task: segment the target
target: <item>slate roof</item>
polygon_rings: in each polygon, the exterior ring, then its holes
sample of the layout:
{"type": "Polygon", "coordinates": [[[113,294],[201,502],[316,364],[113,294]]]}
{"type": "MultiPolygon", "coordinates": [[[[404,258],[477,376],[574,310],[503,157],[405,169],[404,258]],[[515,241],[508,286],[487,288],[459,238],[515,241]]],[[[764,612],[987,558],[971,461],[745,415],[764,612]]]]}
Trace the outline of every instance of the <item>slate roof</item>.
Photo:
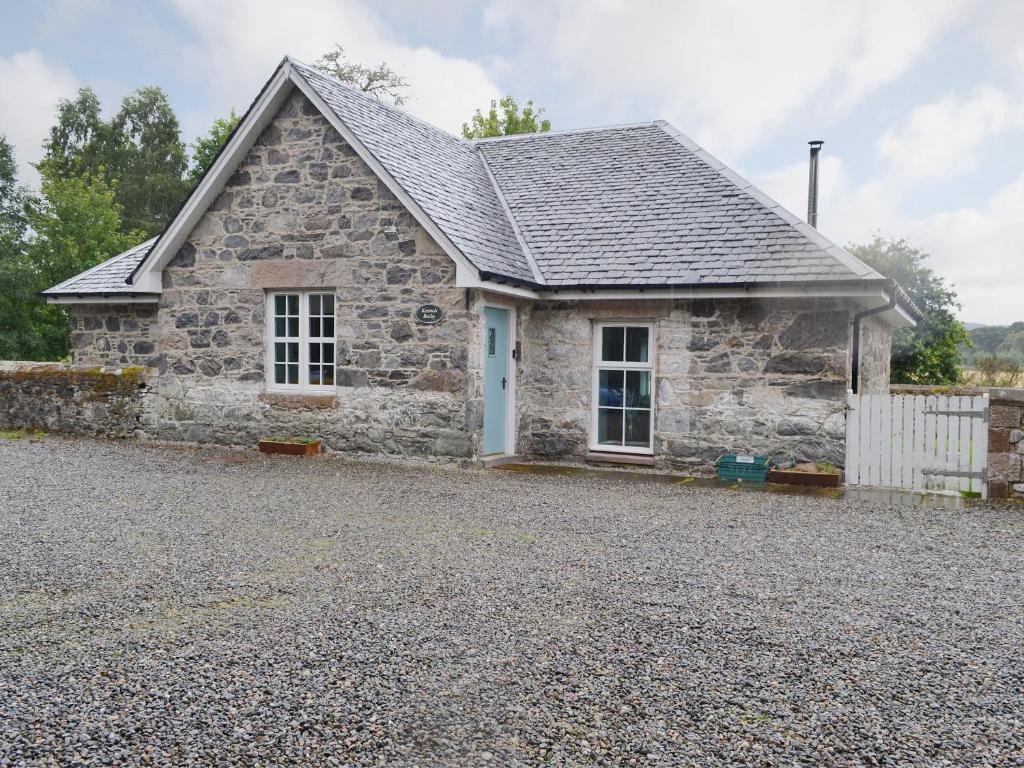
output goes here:
{"type": "Polygon", "coordinates": [[[156,242],[157,238],[152,238],[43,292],[43,295],[56,296],[78,296],[122,294],[136,293],[125,281],[138,264],[142,261],[156,242]]]}
{"type": "MultiPolygon", "coordinates": [[[[880,280],[884,278],[776,203],[663,121],[633,125],[465,141],[289,58],[292,70],[307,82],[456,247],[484,276],[540,288],[661,286],[880,280]]],[[[124,281],[154,242],[149,241],[45,292],[50,295],[133,292],[124,281]]]]}
{"type": "Polygon", "coordinates": [[[741,179],[665,124],[654,123],[479,141],[478,145],[548,286],[652,285],[839,280],[879,276],[741,179]]]}

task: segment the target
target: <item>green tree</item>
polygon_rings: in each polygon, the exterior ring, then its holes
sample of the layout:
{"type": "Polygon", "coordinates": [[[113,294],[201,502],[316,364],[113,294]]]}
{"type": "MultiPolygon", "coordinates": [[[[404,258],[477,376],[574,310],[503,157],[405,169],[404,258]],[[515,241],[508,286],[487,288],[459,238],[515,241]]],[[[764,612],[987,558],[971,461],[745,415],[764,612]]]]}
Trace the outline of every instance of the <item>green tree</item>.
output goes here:
{"type": "Polygon", "coordinates": [[[20,359],[26,356],[22,351],[28,348],[33,334],[26,310],[34,301],[33,290],[34,280],[26,258],[26,244],[27,222],[24,209],[30,197],[28,191],[17,183],[14,152],[4,136],[0,136],[0,359],[20,359]]]}
{"type": "Polygon", "coordinates": [[[95,92],[87,87],[79,90],[77,97],[73,100],[63,99],[58,104],[57,122],[51,129],[44,145],[46,152],[41,164],[51,176],[55,174],[66,178],[84,171],[94,173],[101,166],[111,167],[111,144],[110,125],[102,119],[100,102],[95,92]]]}
{"type": "Polygon", "coordinates": [[[544,112],[543,108],[535,109],[532,100],[527,101],[521,111],[513,97],[509,95],[497,101],[492,99],[487,114],[478,109],[469,122],[462,125],[462,133],[465,139],[475,139],[549,131],[552,127],[549,119],[540,119],[544,112]],[[502,113],[498,114],[499,105],[502,113]]]}
{"type": "Polygon", "coordinates": [[[192,154],[188,180],[190,187],[195,185],[214,161],[227,139],[239,122],[240,118],[232,108],[229,117],[216,119],[207,134],[198,138],[192,145],[192,154]]]}
{"type": "Polygon", "coordinates": [[[29,195],[26,189],[17,183],[15,158],[13,149],[4,135],[0,135],[0,257],[19,250],[24,237],[26,226],[24,204],[29,195]]]}
{"type": "Polygon", "coordinates": [[[152,236],[160,233],[175,214],[188,193],[189,187],[184,177],[187,166],[186,149],[181,137],[180,125],[165,93],[158,87],[143,87],[123,99],[121,108],[112,120],[111,127],[115,142],[115,164],[106,182],[115,188],[115,200],[123,208],[122,225],[124,233],[139,229],[152,236]]]}
{"type": "Polygon", "coordinates": [[[347,56],[342,45],[338,44],[333,50],[321,56],[313,66],[317,69],[343,82],[347,82],[382,101],[388,101],[397,106],[403,105],[408,97],[403,93],[408,87],[408,81],[384,62],[375,67],[371,67],[351,61],[347,56]]]}
{"type": "Polygon", "coordinates": [[[958,346],[968,342],[968,335],[962,323],[956,319],[955,312],[960,308],[955,291],[925,263],[930,256],[902,240],[887,240],[876,236],[871,243],[864,245],[850,245],[850,252],[888,278],[896,280],[923,313],[915,328],[901,329],[894,334],[892,352],[892,382],[897,383],[920,384],[954,384],[960,381],[962,373],[958,346]]]}
{"type": "Polygon", "coordinates": [[[1009,327],[1009,331],[998,349],[999,353],[1012,361],[1024,364],[1024,323],[1017,322],[1009,327]]]}
{"type": "Polygon", "coordinates": [[[102,120],[99,100],[90,88],[81,89],[76,100],[64,100],[59,104],[57,121],[44,145],[46,152],[39,169],[52,179],[83,175],[102,182],[115,191],[115,200],[122,210],[122,231],[127,233],[139,228],[150,235],[158,234],[177,210],[189,190],[188,183],[184,176],[187,165],[186,149],[181,137],[179,122],[164,92],[159,87],[143,87],[125,97],[117,114],[109,121],[102,120]]]}
{"type": "Polygon", "coordinates": [[[142,241],[146,237],[142,231],[122,233],[121,209],[115,200],[115,191],[102,179],[102,173],[94,177],[87,174],[62,179],[52,168],[44,168],[42,172],[41,195],[26,204],[26,217],[31,236],[25,247],[19,270],[21,284],[15,305],[3,313],[20,324],[16,349],[1,355],[33,360],[54,360],[66,356],[70,349],[68,312],[64,306],[46,304],[38,293],[107,259],[142,241]]]}
{"type": "Polygon", "coordinates": [[[987,326],[975,328],[969,331],[970,343],[961,346],[961,356],[965,365],[980,367],[979,361],[983,357],[990,356],[1001,357],[1013,362],[1024,364],[1024,321],[1019,321],[1006,326],[987,326]]]}

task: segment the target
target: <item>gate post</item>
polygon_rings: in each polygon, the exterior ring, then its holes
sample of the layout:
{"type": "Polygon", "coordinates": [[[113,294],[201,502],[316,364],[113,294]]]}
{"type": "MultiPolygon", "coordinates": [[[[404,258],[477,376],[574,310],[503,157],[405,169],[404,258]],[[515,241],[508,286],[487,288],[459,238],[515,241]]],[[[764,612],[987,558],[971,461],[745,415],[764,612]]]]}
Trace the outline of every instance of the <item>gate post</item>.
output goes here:
{"type": "Polygon", "coordinates": [[[1014,497],[1024,499],[1024,390],[993,390],[989,402],[988,443],[989,491],[991,496],[997,498],[1014,497]]]}

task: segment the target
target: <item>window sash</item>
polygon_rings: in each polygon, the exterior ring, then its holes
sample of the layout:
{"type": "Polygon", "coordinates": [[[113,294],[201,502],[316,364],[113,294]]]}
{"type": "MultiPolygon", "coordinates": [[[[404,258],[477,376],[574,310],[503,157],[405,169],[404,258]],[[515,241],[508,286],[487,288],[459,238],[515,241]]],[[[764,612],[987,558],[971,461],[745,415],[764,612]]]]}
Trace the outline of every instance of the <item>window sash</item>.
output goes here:
{"type": "Polygon", "coordinates": [[[335,392],[336,298],[332,291],[315,290],[311,291],[277,291],[268,293],[266,305],[267,323],[266,382],[268,390],[288,392],[305,391],[321,393],[335,392]],[[279,352],[285,353],[285,380],[282,384],[277,379],[280,370],[279,352]],[[297,372],[290,366],[297,366],[297,372]]]}
{"type": "Polygon", "coordinates": [[[654,365],[655,353],[654,327],[652,323],[621,322],[595,323],[594,331],[592,419],[590,439],[590,448],[594,451],[651,454],[653,450],[654,408],[656,388],[654,365]],[[621,328],[622,358],[626,357],[627,341],[631,329],[644,329],[646,333],[646,361],[605,360],[605,332],[608,328],[614,333],[621,328]],[[643,372],[647,372],[647,406],[628,403],[629,381],[639,384],[642,392],[643,372]],[[646,441],[627,441],[630,420],[642,423],[646,421],[646,441]],[[617,433],[617,442],[601,442],[602,431],[617,433]],[[621,382],[621,389],[616,389],[616,382],[621,382]],[[605,385],[602,389],[602,378],[605,385]]]}

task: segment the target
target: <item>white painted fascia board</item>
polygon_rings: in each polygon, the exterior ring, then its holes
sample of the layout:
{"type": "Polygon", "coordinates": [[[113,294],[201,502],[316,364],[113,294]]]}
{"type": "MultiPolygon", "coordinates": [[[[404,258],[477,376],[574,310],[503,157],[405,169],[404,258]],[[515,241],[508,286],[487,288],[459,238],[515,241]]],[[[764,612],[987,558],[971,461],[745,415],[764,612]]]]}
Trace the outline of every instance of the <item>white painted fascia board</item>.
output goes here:
{"type": "Polygon", "coordinates": [[[76,296],[46,296],[47,303],[63,305],[76,304],[156,304],[161,298],[157,295],[140,295],[136,294],[114,295],[103,294],[93,297],[80,295],[76,296]]]}
{"type": "Polygon", "coordinates": [[[247,118],[238,128],[227,145],[147,256],[131,283],[139,291],[157,292],[162,290],[160,273],[181,247],[194,227],[213,202],[235,170],[286,99],[292,89],[291,64],[285,61],[254,104],[247,118]]]}
{"type": "Polygon", "coordinates": [[[471,275],[478,277],[477,269],[390,173],[369,149],[323,99],[317,91],[297,72],[291,69],[289,74],[293,83],[319,110],[332,126],[391,191],[457,266],[457,273],[462,272],[464,281],[468,281],[471,275]]]}
{"type": "MultiPolygon", "coordinates": [[[[917,321],[898,301],[895,307],[879,313],[873,317],[884,322],[893,330],[908,327],[913,327],[917,326],[917,321]]],[[[866,294],[857,298],[858,303],[865,309],[888,305],[891,300],[890,293],[886,290],[876,294],[866,294]]]]}
{"type": "Polygon", "coordinates": [[[762,288],[747,289],[723,287],[662,289],[642,290],[618,290],[612,289],[588,291],[572,290],[545,292],[536,296],[543,300],[608,300],[613,299],[636,300],[673,299],[793,298],[859,298],[888,300],[887,294],[876,286],[868,286],[863,290],[854,290],[834,287],[828,288],[774,288],[766,286],[762,288]]]}
{"type": "Polygon", "coordinates": [[[463,269],[461,265],[457,265],[456,274],[456,288],[477,288],[491,292],[514,297],[536,299],[546,297],[533,290],[511,284],[481,280],[475,269],[463,269]]]}
{"type": "MultiPolygon", "coordinates": [[[[812,286],[799,288],[788,287],[776,288],[769,285],[750,289],[722,287],[658,289],[644,290],[634,289],[558,290],[542,292],[496,282],[482,281],[471,275],[459,280],[458,271],[456,287],[469,288],[479,288],[490,292],[542,301],[587,300],[595,301],[608,300],[703,299],[736,299],[751,298],[774,299],[797,298],[851,298],[866,307],[888,302],[888,294],[875,284],[863,288],[839,287],[816,288],[812,286]]],[[[898,307],[901,326],[914,324],[913,320],[903,309],[898,307]]],[[[896,315],[897,309],[881,316],[896,315]]]]}
{"type": "Polygon", "coordinates": [[[898,304],[891,310],[881,313],[878,317],[882,318],[893,330],[897,329],[911,327],[915,327],[918,321],[901,306],[898,304]]]}
{"type": "Polygon", "coordinates": [[[147,265],[137,274],[132,284],[135,289],[141,292],[154,293],[162,293],[162,279],[161,275],[163,267],[150,269],[147,265]]]}

